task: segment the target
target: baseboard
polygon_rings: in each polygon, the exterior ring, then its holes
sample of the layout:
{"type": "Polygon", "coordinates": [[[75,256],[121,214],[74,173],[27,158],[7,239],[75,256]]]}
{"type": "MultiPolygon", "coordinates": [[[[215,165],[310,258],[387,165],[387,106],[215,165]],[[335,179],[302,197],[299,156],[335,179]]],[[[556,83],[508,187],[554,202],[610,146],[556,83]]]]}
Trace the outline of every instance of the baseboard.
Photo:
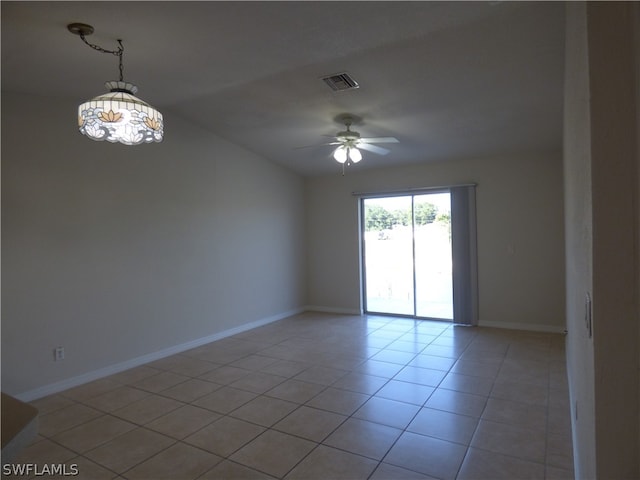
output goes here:
{"type": "MultiPolygon", "coordinates": [[[[86,373],[15,395],[14,397],[24,402],[29,402],[50,395],[108,376],[210,343],[255,328],[269,324],[282,319],[308,311],[327,313],[351,315],[361,315],[361,311],[354,309],[340,308],[309,305],[251,322],[220,332],[161,350],[140,356],[135,358],[86,373]]],[[[563,333],[566,328],[539,324],[527,324],[503,322],[481,322],[478,326],[487,327],[554,333],[563,333]]]]}
{"type": "Polygon", "coordinates": [[[179,353],[258,327],[301,313],[307,310],[303,307],[247,323],[230,329],[151,353],[89,372],[16,395],[14,397],[24,402],[29,402],[50,395],[108,376],[157,360],[179,353]]]}
{"type": "Polygon", "coordinates": [[[361,311],[357,309],[338,308],[332,307],[317,306],[309,305],[304,307],[305,311],[312,311],[324,313],[329,313],[351,315],[361,315],[361,311]]]}
{"type": "Polygon", "coordinates": [[[480,321],[478,326],[485,327],[506,329],[550,333],[562,333],[565,331],[565,327],[539,324],[502,322],[492,322],[480,321]]]}
{"type": "MultiPolygon", "coordinates": [[[[555,326],[540,324],[501,322],[492,322],[480,321],[478,326],[485,327],[525,331],[549,333],[564,333],[566,327],[560,326],[555,326]]],[[[307,311],[326,313],[352,315],[362,315],[362,312],[356,309],[338,308],[313,305],[308,305],[303,308],[307,311]]]]}

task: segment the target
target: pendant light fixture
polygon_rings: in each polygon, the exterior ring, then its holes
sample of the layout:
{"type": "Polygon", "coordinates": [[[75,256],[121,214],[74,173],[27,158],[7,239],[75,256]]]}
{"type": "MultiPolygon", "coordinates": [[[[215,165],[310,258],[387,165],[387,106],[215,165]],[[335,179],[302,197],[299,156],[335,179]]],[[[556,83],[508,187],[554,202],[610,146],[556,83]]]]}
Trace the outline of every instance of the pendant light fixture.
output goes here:
{"type": "Polygon", "coordinates": [[[81,104],[78,109],[78,122],[80,132],[93,140],[100,141],[118,142],[127,145],[137,145],[143,143],[160,142],[163,138],[163,117],[161,113],[145,102],[135,96],[138,87],[123,80],[123,58],[124,48],[121,40],[117,40],[119,45],[118,50],[107,50],[88,42],[85,37],[92,34],[95,30],[92,26],[80,23],[72,23],[67,27],[70,32],[79,36],[86,45],[102,53],[109,53],[119,57],[119,81],[108,81],[105,85],[109,91],[81,104]]]}

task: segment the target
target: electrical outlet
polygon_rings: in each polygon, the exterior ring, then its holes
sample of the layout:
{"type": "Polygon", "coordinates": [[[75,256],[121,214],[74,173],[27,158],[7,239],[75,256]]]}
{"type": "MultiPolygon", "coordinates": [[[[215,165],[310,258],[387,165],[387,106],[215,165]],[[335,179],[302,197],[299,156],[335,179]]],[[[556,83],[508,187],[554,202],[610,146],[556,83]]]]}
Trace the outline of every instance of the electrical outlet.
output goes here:
{"type": "Polygon", "coordinates": [[[54,361],[59,361],[64,360],[65,356],[65,351],[64,347],[60,346],[54,349],[54,361]]]}

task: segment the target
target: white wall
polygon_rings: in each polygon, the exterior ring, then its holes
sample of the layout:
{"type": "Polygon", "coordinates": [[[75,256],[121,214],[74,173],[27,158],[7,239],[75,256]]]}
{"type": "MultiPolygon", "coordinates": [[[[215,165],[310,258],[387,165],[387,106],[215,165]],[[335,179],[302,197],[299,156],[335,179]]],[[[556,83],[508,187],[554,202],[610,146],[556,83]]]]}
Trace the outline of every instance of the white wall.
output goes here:
{"type": "Polygon", "coordinates": [[[640,51],[634,44],[634,26],[633,3],[613,2],[609,3],[587,2],[587,10],[591,112],[591,150],[593,225],[593,307],[596,410],[596,478],[640,478],[638,451],[640,444],[637,431],[639,387],[637,372],[640,350],[634,333],[638,326],[636,273],[640,267],[635,239],[640,215],[637,209],[638,191],[636,182],[638,166],[635,102],[636,86],[640,80],[635,71],[636,58],[640,51]]]}
{"type": "Polygon", "coordinates": [[[638,286],[640,267],[637,236],[640,222],[638,207],[639,129],[636,96],[640,77],[636,69],[640,47],[640,26],[637,6],[629,2],[582,2],[567,4],[567,29],[565,105],[565,167],[567,258],[567,358],[572,411],[575,468],[576,478],[630,479],[639,477],[639,383],[637,366],[640,358],[640,346],[638,341],[639,309],[638,286]],[[585,295],[588,291],[592,296],[593,335],[590,339],[585,326],[585,295]]]}
{"type": "Polygon", "coordinates": [[[350,194],[354,191],[371,191],[448,185],[463,183],[477,183],[477,208],[479,275],[479,324],[517,328],[562,331],[564,327],[564,259],[562,163],[559,153],[541,153],[500,158],[474,159],[358,172],[358,166],[350,167],[343,178],[336,167],[336,175],[307,179],[309,304],[330,310],[359,311],[360,305],[357,199],[350,194]]]}
{"type": "Polygon", "coordinates": [[[568,337],[566,343],[567,366],[570,378],[570,392],[572,411],[574,459],[576,478],[595,478],[595,421],[594,358],[593,345],[585,322],[586,294],[593,295],[592,273],[592,242],[591,167],[588,57],[586,5],[581,2],[568,2],[567,9],[565,79],[564,160],[566,260],[566,302],[568,337]]]}
{"type": "MultiPolygon", "coordinates": [[[[636,81],[636,143],[637,171],[636,210],[640,217],[640,81],[636,81]]],[[[634,9],[634,15],[635,27],[634,32],[635,36],[636,66],[635,65],[636,79],[640,79],[640,4],[635,2],[634,9]]],[[[640,266],[638,265],[636,274],[637,290],[637,307],[638,329],[638,344],[640,347],[640,266]]],[[[636,220],[636,260],[639,265],[640,263],[640,220],[636,220]]],[[[640,441],[639,439],[637,456],[639,464],[638,469],[640,472],[640,441]]],[[[637,375],[640,386],[640,354],[638,357],[638,373],[637,375]]],[[[640,412],[640,395],[639,393],[637,411],[640,412]]],[[[638,437],[640,440],[640,413],[638,419],[639,424],[638,437]]]]}
{"type": "Polygon", "coordinates": [[[88,140],[77,132],[75,101],[2,93],[2,390],[13,395],[46,391],[48,385],[55,384],[129,360],[246,325],[283,316],[299,310],[305,304],[304,182],[300,177],[166,112],[166,137],[163,143],[131,147],[88,140]],[[67,359],[53,362],[53,348],[64,345],[67,359]]]}

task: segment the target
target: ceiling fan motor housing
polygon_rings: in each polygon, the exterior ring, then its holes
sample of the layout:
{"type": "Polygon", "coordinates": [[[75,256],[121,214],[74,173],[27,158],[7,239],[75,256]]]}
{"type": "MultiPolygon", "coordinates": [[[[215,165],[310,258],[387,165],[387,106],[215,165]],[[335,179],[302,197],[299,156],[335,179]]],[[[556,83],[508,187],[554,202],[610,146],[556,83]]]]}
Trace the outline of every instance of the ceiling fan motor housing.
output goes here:
{"type": "Polygon", "coordinates": [[[344,142],[351,141],[355,141],[360,139],[360,134],[357,132],[346,130],[347,131],[342,131],[337,133],[336,137],[339,141],[344,142]]]}

